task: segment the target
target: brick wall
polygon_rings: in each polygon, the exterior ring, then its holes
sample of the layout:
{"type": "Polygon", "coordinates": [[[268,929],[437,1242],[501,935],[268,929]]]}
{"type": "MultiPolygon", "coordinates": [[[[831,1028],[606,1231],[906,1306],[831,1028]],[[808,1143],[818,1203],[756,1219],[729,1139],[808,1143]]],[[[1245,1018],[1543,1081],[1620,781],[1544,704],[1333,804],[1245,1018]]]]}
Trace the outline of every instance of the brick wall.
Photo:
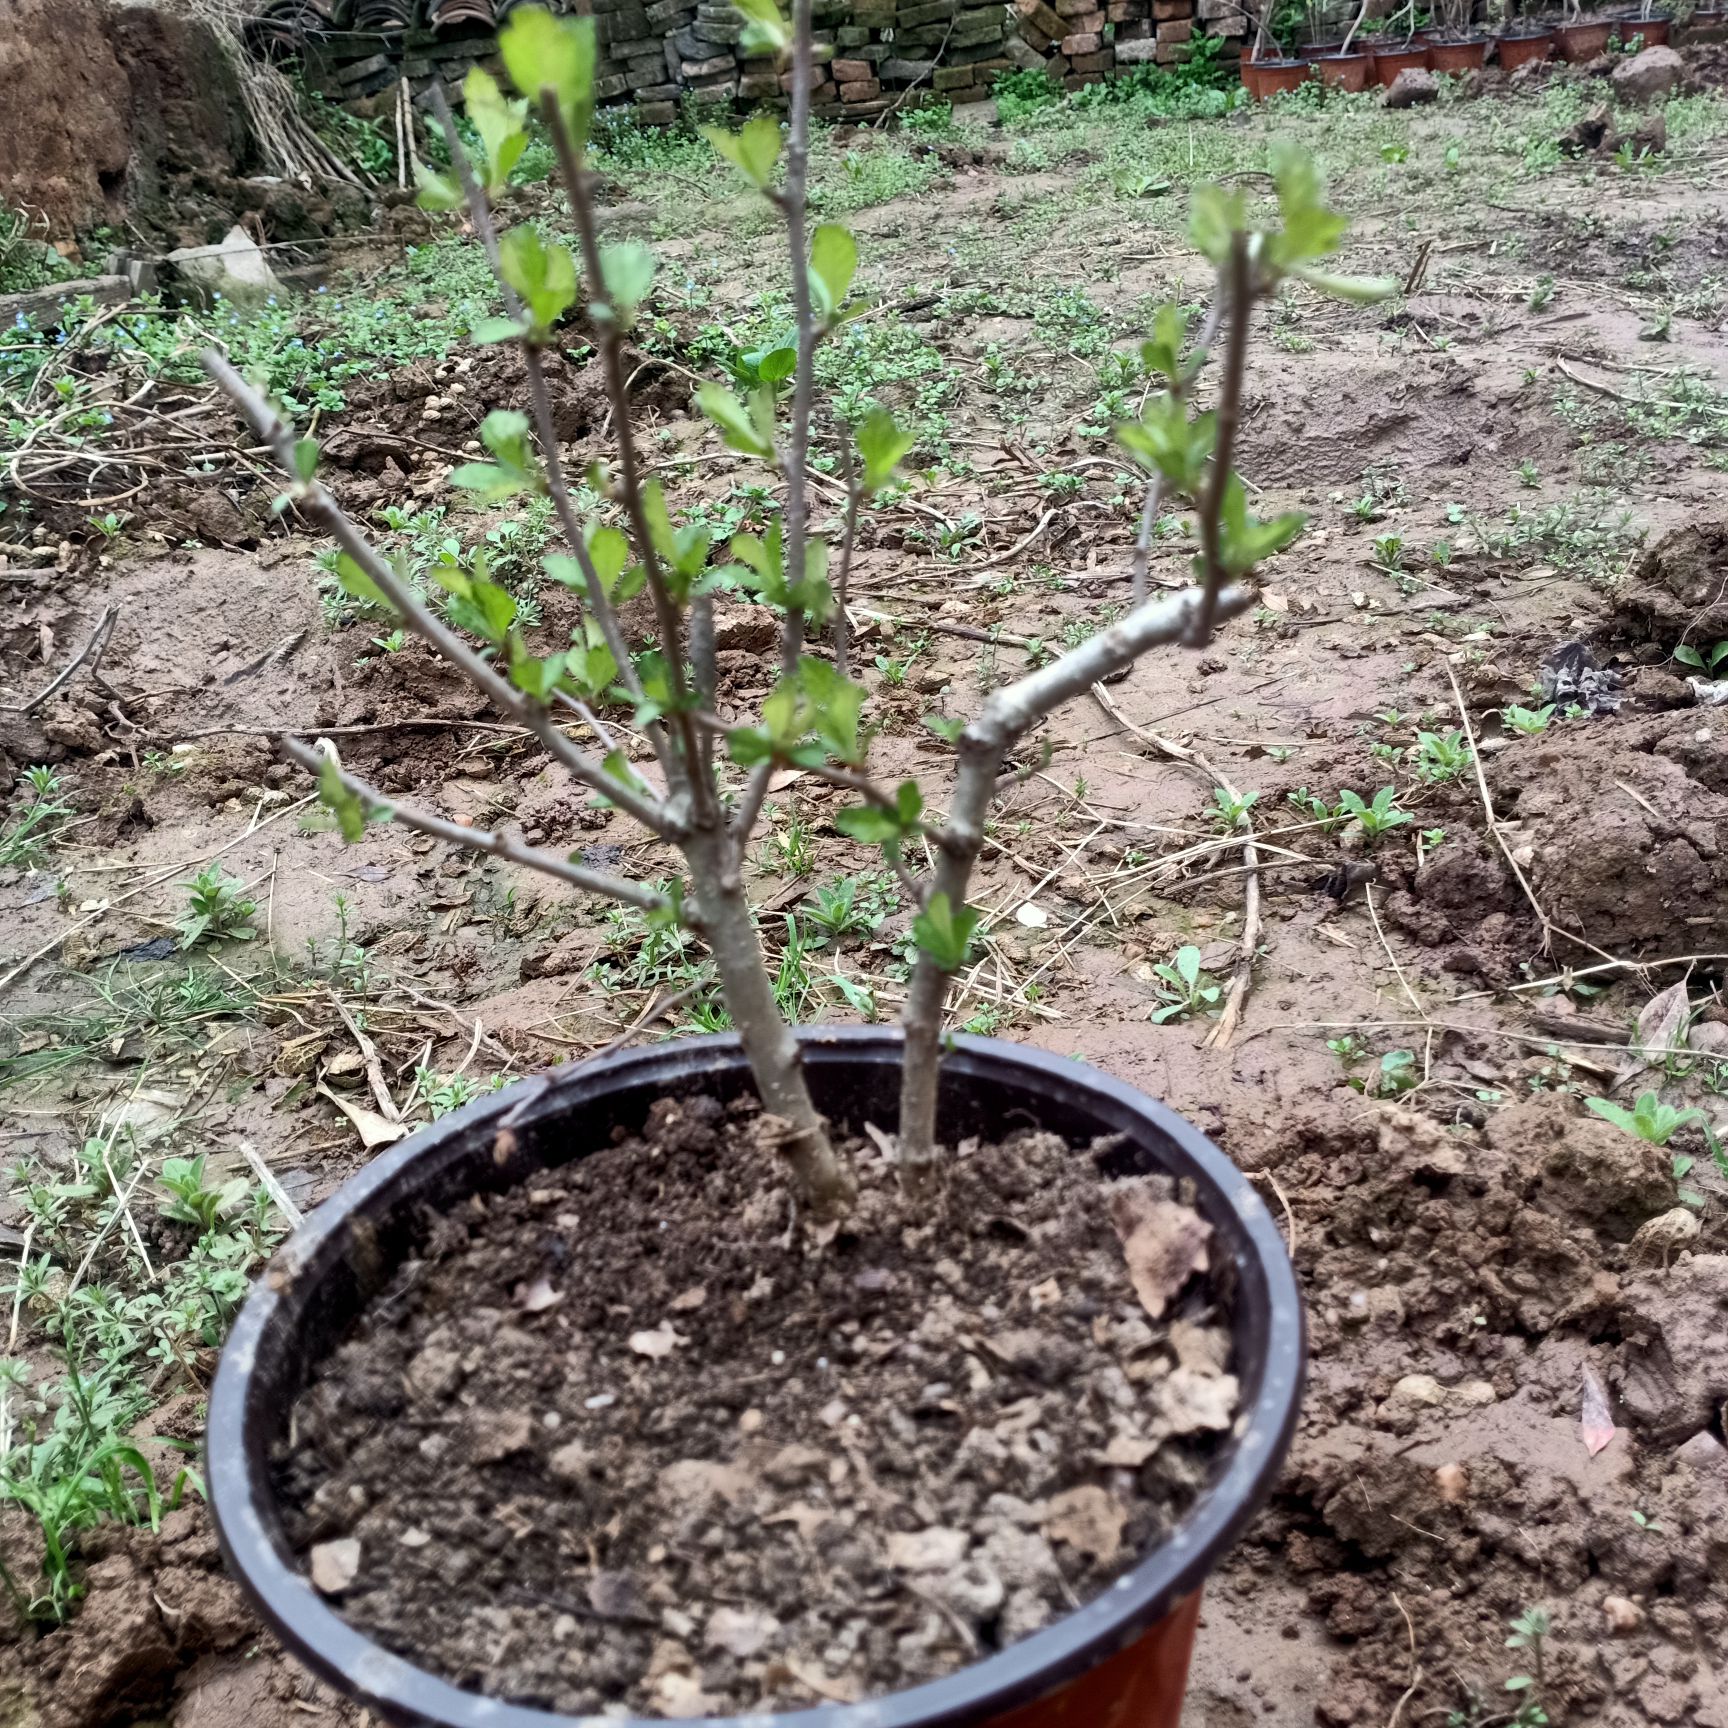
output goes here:
{"type": "MultiPolygon", "coordinates": [[[[812,108],[819,117],[871,118],[893,105],[935,98],[962,104],[984,99],[1000,73],[1041,68],[1071,89],[1108,76],[1117,69],[1147,63],[1172,64],[1186,58],[1196,29],[1232,39],[1244,35],[1248,23],[1236,0],[990,0],[814,0],[819,59],[812,108]]],[[[602,102],[631,101],[646,123],[670,123],[686,97],[718,109],[785,102],[792,80],[770,60],[746,57],[739,49],[744,24],[728,0],[585,0],[595,18],[601,53],[597,91],[602,102]]],[[[308,80],[337,99],[359,99],[408,77],[422,92],[436,78],[456,101],[468,66],[492,58],[491,33],[448,34],[419,29],[388,36],[355,32],[333,33],[307,48],[308,80]]]]}

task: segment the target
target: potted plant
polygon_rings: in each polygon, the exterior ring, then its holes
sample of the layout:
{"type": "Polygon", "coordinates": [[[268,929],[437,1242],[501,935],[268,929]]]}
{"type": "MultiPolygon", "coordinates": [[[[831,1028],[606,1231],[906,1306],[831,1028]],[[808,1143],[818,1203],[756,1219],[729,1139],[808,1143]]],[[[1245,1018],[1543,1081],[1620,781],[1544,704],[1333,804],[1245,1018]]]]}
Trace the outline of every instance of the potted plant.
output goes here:
{"type": "Polygon", "coordinates": [[[1254,100],[1263,102],[1276,93],[1297,90],[1309,77],[1309,61],[1287,49],[1285,39],[1300,27],[1305,14],[1301,5],[1284,0],[1275,16],[1264,2],[1249,11],[1255,27],[1251,52],[1242,60],[1241,73],[1244,84],[1254,100]]]}
{"type": "Polygon", "coordinates": [[[1635,52],[1642,48],[1669,44],[1673,22],[1673,12],[1656,6],[1653,0],[1641,0],[1641,4],[1614,15],[1618,33],[1625,52],[1635,52]]]}
{"type": "MultiPolygon", "coordinates": [[[[817,414],[815,355],[852,315],[857,243],[838,223],[808,224],[811,0],[788,31],[769,0],[750,0],[751,44],[791,57],[790,127],[763,113],[712,141],[775,208],[787,233],[793,328],[745,397],[706,383],[696,402],[726,442],[779,480],[767,528],[716,551],[644,472],[629,407],[625,339],[653,280],[646,246],[599,243],[585,143],[593,112],[594,21],[519,8],[498,35],[517,101],[476,68],[466,91],[482,154],[471,163],[444,109],[454,174],[421,173],[427,204],[466,207],[506,309],[477,334],[519,346],[531,412],[487,416],[484,460],[450,476],[482,497],[548,496],[565,541],[546,572],[582,600],[569,645],[548,654],[482,565],[444,573],[440,608],[376,551],[318,478],[318,453],[218,355],[205,364],[286,472],[283,505],[334,539],[344,590],[421,639],[539,743],[558,772],[640,823],[666,862],[635,878],[399,800],[356,776],[327,741],[284,740],[349,840],[379,819],[624,905],[644,933],[683,926],[703,941],[734,1033],[609,1052],[477,1101],[399,1144],[343,1187],[285,1246],[234,1326],[211,1397],[207,1485],[230,1566],[287,1646],[387,1721],[537,1728],[624,1709],[709,1718],[817,1702],[786,1728],[1106,1719],[1175,1728],[1201,1582],[1270,1487],[1293,1425],[1301,1372],[1301,1309],[1279,1235],[1248,1183],[1190,1126],[1133,1090],[1064,1058],[943,1032],[944,1001],[981,921],[966,895],[1011,754],[1058,707],[1159,644],[1206,644],[1216,623],[1253,605],[1253,568],[1300,532],[1301,517],[1255,518],[1233,465],[1252,309],[1288,279],[1365,300],[1392,290],[1322,271],[1343,230],[1306,155],[1275,146],[1276,225],[1255,228],[1240,191],[1198,190],[1192,232],[1220,283],[1201,332],[1164,306],[1142,355],[1163,387],[1117,436],[1147,474],[1146,524],[1175,496],[1194,506],[1198,582],[1176,598],[1148,599],[1142,535],[1127,614],[1066,654],[994,692],[958,731],[945,818],[916,782],[882,785],[869,769],[864,688],[850,680],[845,593],[857,518],[915,442],[881,412],[850,429],[817,414]],[[877,853],[911,903],[912,961],[900,1028],[792,1028],[779,1007],[744,884],[745,851],[775,777],[796,769],[844,797],[835,827],[877,853]],[[554,429],[543,354],[580,304],[612,405],[613,464],[592,469],[579,505],[554,429]],[[743,586],[780,619],[776,684],[757,710],[732,713],[713,658],[715,591],[743,586]],[[576,235],[574,251],[528,223],[499,235],[489,206],[519,152],[530,103],[553,141],[576,235]],[[834,552],[810,520],[806,479],[818,454],[846,478],[834,552]],[[622,606],[639,594],[653,614],[653,648],[628,639],[622,606]],[[1194,411],[1197,374],[1219,353],[1217,408],[1194,411]]],[[[1249,949],[1219,1026],[1227,1034],[1251,972],[1249,949]]]]}
{"type": "Polygon", "coordinates": [[[1552,27],[1542,20],[1529,18],[1514,12],[1514,0],[1505,0],[1500,30],[1494,35],[1495,49],[1499,63],[1504,70],[1511,71],[1526,63],[1546,59],[1554,47],[1554,33],[1552,27]]]}
{"type": "Polygon", "coordinates": [[[1615,30],[1615,24],[1607,17],[1593,16],[1589,18],[1582,17],[1581,0],[1564,0],[1563,20],[1555,27],[1555,43],[1561,57],[1569,63],[1582,64],[1596,59],[1606,51],[1610,36],[1615,30]]]}
{"type": "Polygon", "coordinates": [[[1360,0],[1355,13],[1341,42],[1335,51],[1315,56],[1314,65],[1318,75],[1326,84],[1352,92],[1361,92],[1366,86],[1371,64],[1369,52],[1355,45],[1363,25],[1369,0],[1360,0]]]}
{"type": "Polygon", "coordinates": [[[1439,25],[1429,36],[1430,67],[1436,72],[1457,75],[1480,69],[1485,63],[1488,44],[1486,36],[1471,27],[1475,0],[1439,0],[1439,25]]]}
{"type": "Polygon", "coordinates": [[[1384,29],[1376,36],[1371,52],[1372,76],[1384,86],[1390,87],[1402,70],[1427,68],[1429,56],[1428,44],[1413,39],[1415,16],[1415,0],[1404,0],[1403,4],[1387,18],[1384,29]]]}

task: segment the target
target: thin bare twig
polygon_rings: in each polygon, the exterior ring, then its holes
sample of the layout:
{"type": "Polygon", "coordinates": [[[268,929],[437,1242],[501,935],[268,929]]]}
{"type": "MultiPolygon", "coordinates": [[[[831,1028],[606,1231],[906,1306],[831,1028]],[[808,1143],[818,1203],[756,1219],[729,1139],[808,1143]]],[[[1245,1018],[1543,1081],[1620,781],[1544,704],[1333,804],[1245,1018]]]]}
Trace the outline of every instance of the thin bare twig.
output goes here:
{"type": "Polygon", "coordinates": [[[95,628],[83,647],[67,666],[41,691],[22,705],[12,707],[8,711],[28,715],[44,704],[66,685],[88,660],[92,673],[99,664],[119,610],[118,605],[111,603],[104,610],[95,628]]]}
{"type": "Polygon", "coordinates": [[[584,869],[555,853],[531,846],[500,832],[467,827],[393,798],[342,768],[333,747],[321,753],[295,738],[286,737],[280,742],[284,755],[315,776],[331,763],[343,789],[403,826],[455,846],[484,853],[532,869],[581,889],[648,910],[660,910],[670,904],[664,896],[640,883],[584,869]]]}

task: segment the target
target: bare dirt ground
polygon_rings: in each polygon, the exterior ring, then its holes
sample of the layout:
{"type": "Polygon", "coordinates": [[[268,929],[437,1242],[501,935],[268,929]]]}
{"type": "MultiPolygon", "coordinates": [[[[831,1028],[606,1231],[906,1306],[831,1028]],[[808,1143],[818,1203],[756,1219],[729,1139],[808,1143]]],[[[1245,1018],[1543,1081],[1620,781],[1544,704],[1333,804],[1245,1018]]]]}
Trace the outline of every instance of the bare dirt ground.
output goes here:
{"type": "MultiPolygon", "coordinates": [[[[1345,264],[1407,283],[1390,307],[1348,308],[1292,295],[1256,331],[1243,468],[1270,508],[1307,509],[1310,529],[1266,570],[1264,604],[1201,658],[1166,654],[1059,716],[1005,801],[977,901],[991,914],[985,954],[954,993],[953,1019],[1091,1061],[1184,1111],[1253,1174],[1286,1226],[1309,1301],[1313,1367],[1302,1427],[1279,1494],[1209,1590],[1186,1719],[1196,1725],[1509,1723],[1531,1656],[1506,1645],[1515,1616],[1548,1613],[1539,1695],[1550,1721],[1728,1728],[1728,1184],[1694,1123],[1659,1148],[1587,1112],[1583,1100],[1652,1091],[1721,1122],[1728,1038],[1715,981],[1728,948],[1728,719],[1699,702],[1672,650],[1728,639],[1722,450],[1728,446],[1728,178],[1714,96],[1671,104],[1665,152],[1647,162],[1561,158],[1555,143],[1595,98],[1573,85],[1451,102],[1414,118],[1352,103],[1277,119],[1325,161],[1354,229],[1345,264]],[[1160,738],[1198,753],[1254,802],[1264,926],[1243,1026],[1211,1047],[1205,1016],[1157,1022],[1161,964],[1187,943],[1223,978],[1243,933],[1242,835],[1219,828],[1209,778],[1162,752],[1160,738]],[[1503,719],[1568,640],[1624,673],[1623,705],[1521,735],[1503,719]],[[1413,817],[1375,841],[1290,798],[1386,788],[1413,817]],[[1688,976],[1690,1030],[1654,1041],[1647,1004],[1688,976]],[[1593,1455],[1580,1422],[1589,1383],[1604,1389],[1615,1437],[1593,1455]],[[1480,743],[1441,773],[1418,737],[1459,728],[1480,743]]],[[[511,820],[554,845],[652,869],[655,860],[424,656],[322,612],[308,540],[270,522],[256,484],[227,496],[228,546],[151,540],[151,514],[4,593],[5,680],[21,701],[119,607],[100,671],[0,733],[12,765],[54,764],[76,816],[37,865],[2,880],[7,1162],[53,1173],[122,1112],[143,1145],[245,1174],[244,1140],[301,1207],[329,1194],[367,1155],[337,1100],[377,1107],[355,1026],[376,1045],[373,1074],[413,1122],[469,1083],[569,1059],[610,1039],[690,964],[587,902],[384,827],[344,847],[270,748],[275,729],[335,736],[360,771],[463,818],[511,820]],[[169,948],[192,870],[216,853],[256,903],[256,937],[181,956],[169,948]]],[[[1140,488],[1102,432],[1140,397],[1129,357],[1152,302],[1202,282],[1182,229],[1189,181],[1264,168],[1265,117],[1151,125],[1082,116],[897,152],[908,185],[851,216],[882,311],[863,322],[831,381],[920,423],[923,478],[868,524],[854,590],[886,769],[932,770],[924,715],[966,716],[993,682],[1121,605],[1140,488]]],[[[206,1522],[187,1508],[155,1534],[90,1533],[88,1595],[69,1624],[0,1647],[0,1695],[18,1724],[340,1722],[346,1710],[270,1650],[217,1570],[206,1522]]],[[[647,178],[616,222],[656,239],[662,287],[638,385],[651,446],[682,503],[748,509],[745,466],[717,452],[687,408],[687,376],[774,323],[764,229],[714,182],[647,178]]],[[[412,507],[490,407],[515,405],[508,361],[458,352],[354,384],[325,436],[352,505],[412,507]]],[[[871,867],[832,827],[833,797],[795,775],[778,789],[757,890],[767,929],[803,932],[819,886],[871,867]]],[[[907,914],[887,897],[878,929],[810,953],[805,1018],[894,1014],[907,914]]],[[[742,709],[766,692],[760,616],[740,602],[721,612],[723,693],[742,709]]],[[[195,1436],[207,1350],[159,1383],[177,1396],[137,1431],[195,1436]]],[[[573,458],[601,451],[602,419],[578,359],[560,386],[573,458]]],[[[892,147],[866,135],[837,148],[825,185],[842,208],[892,147]]],[[[1155,581],[1186,581],[1188,550],[1175,523],[1154,550],[1155,581]]],[[[21,1257],[29,1224],[21,1177],[0,1220],[21,1257]]],[[[28,1527],[3,1523],[8,1566],[30,1570],[28,1527]]],[[[433,531],[477,542],[492,519],[451,519],[433,531]]],[[[23,1301],[23,1352],[48,1352],[23,1301]]]]}

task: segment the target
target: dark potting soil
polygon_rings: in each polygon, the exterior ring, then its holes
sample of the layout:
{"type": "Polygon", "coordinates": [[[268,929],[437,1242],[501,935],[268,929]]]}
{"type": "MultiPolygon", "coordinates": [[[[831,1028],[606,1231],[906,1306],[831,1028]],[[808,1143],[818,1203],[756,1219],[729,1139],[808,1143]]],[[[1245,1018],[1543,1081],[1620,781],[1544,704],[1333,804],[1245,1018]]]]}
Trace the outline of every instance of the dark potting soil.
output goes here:
{"type": "Polygon", "coordinates": [[[1038,1131],[960,1148],[939,1210],[910,1205],[878,1148],[855,1148],[863,1186],[857,1211],[824,1241],[802,1231],[772,1154],[759,1148],[748,1111],[690,1099],[657,1104],[643,1134],[425,1223],[422,1245],[300,1396],[276,1472],[290,1532],[317,1586],[378,1642],[466,1688],[547,1709],[694,1716],[854,1700],[938,1677],[1030,1633],[1097,1593],[1160,1539],[1208,1479],[1238,1408],[1224,1278],[1207,1268],[1209,1229],[1166,1178],[1106,1179],[1096,1157],[1038,1131]]]}

